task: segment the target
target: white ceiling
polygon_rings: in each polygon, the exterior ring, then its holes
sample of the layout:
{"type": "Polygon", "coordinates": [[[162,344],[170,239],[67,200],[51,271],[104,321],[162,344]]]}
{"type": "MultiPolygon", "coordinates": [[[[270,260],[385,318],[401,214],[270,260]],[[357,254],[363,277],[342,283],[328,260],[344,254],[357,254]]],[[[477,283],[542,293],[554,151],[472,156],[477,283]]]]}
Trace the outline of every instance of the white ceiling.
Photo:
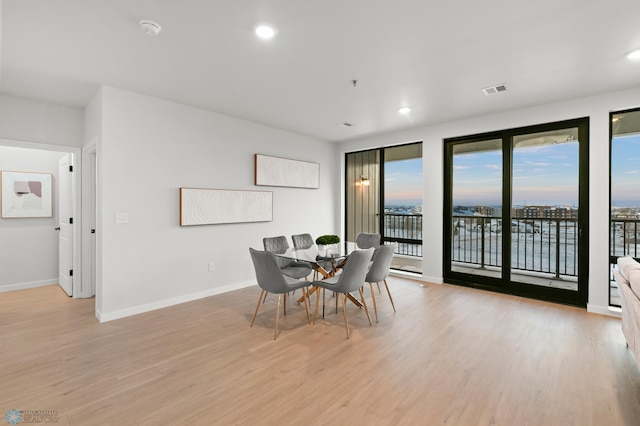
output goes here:
{"type": "Polygon", "coordinates": [[[631,87],[640,85],[640,63],[629,63],[624,55],[640,46],[640,1],[634,0],[439,1],[413,0],[6,0],[2,2],[0,92],[83,108],[99,85],[104,84],[215,111],[334,142],[348,139],[631,87]],[[278,28],[278,35],[268,43],[255,37],[252,30],[258,22],[270,22],[278,28]],[[142,18],[155,20],[164,28],[156,38],[144,34],[137,25],[142,18]],[[506,82],[509,91],[486,97],[481,88],[506,82]],[[398,115],[397,108],[406,104],[414,108],[408,116],[398,115]],[[353,123],[352,127],[336,126],[344,121],[353,123]]]}

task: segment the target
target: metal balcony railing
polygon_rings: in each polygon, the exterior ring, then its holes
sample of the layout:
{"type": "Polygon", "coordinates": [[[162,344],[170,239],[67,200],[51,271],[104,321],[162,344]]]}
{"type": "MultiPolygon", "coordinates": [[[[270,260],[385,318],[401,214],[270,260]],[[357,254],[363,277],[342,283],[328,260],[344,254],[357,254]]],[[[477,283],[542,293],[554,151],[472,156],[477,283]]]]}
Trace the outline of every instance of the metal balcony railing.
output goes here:
{"type": "MultiPolygon", "coordinates": [[[[557,279],[561,276],[577,276],[578,234],[577,219],[523,218],[511,220],[511,267],[516,270],[546,273],[552,273],[557,279]]],[[[502,219],[486,216],[454,216],[452,218],[452,261],[477,265],[483,268],[487,266],[502,267],[502,219]]]]}
{"type": "Polygon", "coordinates": [[[618,257],[625,256],[631,256],[638,259],[640,253],[640,219],[622,219],[616,218],[610,220],[610,264],[616,264],[618,257]]]}
{"type": "Polygon", "coordinates": [[[422,232],[423,216],[420,214],[404,214],[384,213],[383,217],[384,231],[383,229],[384,240],[398,243],[396,254],[419,257],[422,257],[422,232]]]}

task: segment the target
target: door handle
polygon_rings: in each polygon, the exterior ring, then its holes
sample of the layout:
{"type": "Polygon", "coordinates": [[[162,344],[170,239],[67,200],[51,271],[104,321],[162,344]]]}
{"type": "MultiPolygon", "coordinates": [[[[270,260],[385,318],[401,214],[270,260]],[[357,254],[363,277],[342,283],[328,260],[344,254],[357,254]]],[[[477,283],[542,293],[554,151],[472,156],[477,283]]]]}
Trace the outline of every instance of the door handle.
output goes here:
{"type": "Polygon", "coordinates": [[[60,231],[62,229],[59,227],[54,228],[56,231],[60,231]]]}

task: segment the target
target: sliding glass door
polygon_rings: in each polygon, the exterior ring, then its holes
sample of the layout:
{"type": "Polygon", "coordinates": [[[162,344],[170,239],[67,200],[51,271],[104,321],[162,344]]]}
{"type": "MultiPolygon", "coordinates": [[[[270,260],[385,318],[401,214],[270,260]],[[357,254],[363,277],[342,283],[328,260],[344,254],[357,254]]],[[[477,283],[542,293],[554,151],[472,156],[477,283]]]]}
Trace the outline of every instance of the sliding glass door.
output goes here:
{"type": "Polygon", "coordinates": [[[445,281],[582,306],[586,305],[587,280],[588,168],[588,119],[581,119],[453,139],[445,141],[445,214],[444,271],[445,281]]]}
{"type": "MultiPolygon", "coordinates": [[[[640,171],[637,163],[640,158],[640,109],[613,112],[610,116],[611,135],[610,180],[610,269],[615,267],[618,257],[625,256],[631,256],[640,261],[640,171]]],[[[620,293],[611,273],[610,275],[609,305],[621,307],[620,293]]]]}

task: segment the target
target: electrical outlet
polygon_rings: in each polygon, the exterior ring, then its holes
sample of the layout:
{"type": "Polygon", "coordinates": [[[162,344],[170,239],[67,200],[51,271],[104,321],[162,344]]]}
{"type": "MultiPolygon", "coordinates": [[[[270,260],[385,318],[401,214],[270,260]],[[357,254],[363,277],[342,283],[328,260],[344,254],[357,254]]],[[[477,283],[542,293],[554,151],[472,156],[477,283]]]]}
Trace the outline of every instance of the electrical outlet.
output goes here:
{"type": "Polygon", "coordinates": [[[215,264],[214,262],[210,262],[208,265],[208,269],[210,273],[211,272],[215,270],[215,264]]]}

